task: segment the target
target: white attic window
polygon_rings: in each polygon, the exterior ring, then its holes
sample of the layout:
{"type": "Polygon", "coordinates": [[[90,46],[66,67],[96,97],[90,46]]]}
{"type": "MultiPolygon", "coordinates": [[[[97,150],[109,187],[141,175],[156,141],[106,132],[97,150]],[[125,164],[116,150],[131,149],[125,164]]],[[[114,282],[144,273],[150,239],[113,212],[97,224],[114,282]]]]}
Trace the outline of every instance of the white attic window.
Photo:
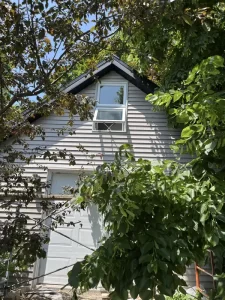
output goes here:
{"type": "Polygon", "coordinates": [[[97,85],[97,103],[94,115],[93,122],[93,131],[103,131],[118,132],[122,132],[126,131],[126,125],[127,91],[127,83],[105,83],[103,82],[97,85]]]}

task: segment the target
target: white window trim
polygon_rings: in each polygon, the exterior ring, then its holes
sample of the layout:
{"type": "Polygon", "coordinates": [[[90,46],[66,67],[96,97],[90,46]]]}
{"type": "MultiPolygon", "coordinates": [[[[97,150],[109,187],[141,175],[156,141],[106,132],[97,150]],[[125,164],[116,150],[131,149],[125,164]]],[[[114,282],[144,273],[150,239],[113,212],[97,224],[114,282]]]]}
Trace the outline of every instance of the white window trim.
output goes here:
{"type": "Polygon", "coordinates": [[[125,117],[126,113],[125,108],[117,107],[116,108],[106,107],[107,106],[101,107],[97,106],[95,110],[94,117],[94,121],[101,123],[102,122],[107,122],[111,123],[109,122],[118,123],[125,122],[126,116],[125,117]],[[102,119],[103,120],[97,119],[98,110],[99,111],[117,111],[115,110],[119,110],[121,111],[122,109],[122,119],[120,120],[112,120],[106,119],[108,120],[102,119]]]}
{"type": "Polygon", "coordinates": [[[93,126],[92,131],[95,132],[126,132],[126,125],[127,113],[128,93],[128,83],[126,82],[119,82],[111,83],[107,81],[102,81],[99,83],[97,83],[96,96],[97,103],[95,109],[93,120],[93,126]],[[123,104],[100,104],[100,86],[122,86],[124,87],[124,91],[123,104]],[[111,111],[116,110],[122,110],[123,112],[122,116],[122,120],[97,120],[97,114],[99,110],[107,110],[111,111]],[[106,130],[101,130],[95,129],[96,123],[122,123],[122,130],[110,130],[112,129],[106,130]]]}
{"type": "Polygon", "coordinates": [[[96,93],[97,106],[101,106],[106,107],[104,106],[111,107],[122,107],[122,106],[126,107],[127,100],[128,94],[128,86],[127,82],[110,83],[106,81],[102,81],[98,83],[97,84],[97,95],[96,93]],[[123,86],[124,88],[124,93],[123,104],[100,104],[100,86],[123,86]]]}

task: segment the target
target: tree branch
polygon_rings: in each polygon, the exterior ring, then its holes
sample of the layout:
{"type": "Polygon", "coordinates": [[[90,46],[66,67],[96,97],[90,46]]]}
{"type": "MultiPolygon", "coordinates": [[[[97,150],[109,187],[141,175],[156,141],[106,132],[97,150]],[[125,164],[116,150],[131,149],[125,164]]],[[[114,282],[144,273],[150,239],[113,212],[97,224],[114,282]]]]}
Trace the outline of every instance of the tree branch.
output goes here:
{"type": "MultiPolygon", "coordinates": [[[[34,23],[32,12],[33,7],[32,2],[31,0],[31,9],[30,13],[31,17],[30,19],[31,23],[31,39],[33,40],[33,44],[34,50],[38,65],[40,69],[44,76],[45,78],[46,74],[45,72],[42,64],[40,58],[38,51],[37,44],[36,36],[35,32],[34,23]]],[[[28,15],[29,17],[29,14],[28,15]]]]}

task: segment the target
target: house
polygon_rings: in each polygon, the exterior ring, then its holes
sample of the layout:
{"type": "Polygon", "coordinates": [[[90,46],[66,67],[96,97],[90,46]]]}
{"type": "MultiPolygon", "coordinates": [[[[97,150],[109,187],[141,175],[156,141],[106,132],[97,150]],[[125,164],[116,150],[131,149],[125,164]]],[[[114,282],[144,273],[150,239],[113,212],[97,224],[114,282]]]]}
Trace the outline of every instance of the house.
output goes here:
{"type": "MultiPolygon", "coordinates": [[[[52,114],[47,117],[40,117],[34,121],[36,125],[40,125],[45,129],[46,137],[44,141],[39,136],[29,142],[31,148],[41,145],[50,150],[69,148],[76,157],[76,165],[69,167],[69,162],[64,160],[52,161],[44,160],[41,156],[37,158],[28,165],[24,165],[26,177],[37,173],[44,181],[51,180],[51,187],[48,193],[55,195],[56,201],[62,201],[69,196],[63,195],[63,185],[73,185],[81,169],[85,172],[92,172],[99,164],[112,161],[115,153],[120,145],[127,143],[132,144],[135,157],[153,160],[164,159],[176,159],[175,154],[171,151],[170,146],[180,135],[179,131],[168,127],[166,114],[161,111],[154,111],[153,106],[145,100],[146,94],[154,92],[156,85],[146,78],[141,77],[132,69],[115,56],[113,61],[104,61],[100,63],[92,76],[85,74],[81,75],[65,87],[64,92],[84,94],[96,99],[97,103],[92,121],[80,121],[77,116],[74,126],[75,133],[72,135],[66,134],[58,136],[56,130],[66,125],[69,119],[68,115],[58,116],[52,114]],[[79,151],[79,144],[87,149],[88,153],[79,151]],[[48,169],[41,169],[38,165],[44,165],[48,169]]],[[[74,212],[67,217],[67,221],[82,221],[82,228],[79,224],[74,227],[59,226],[56,232],[50,232],[50,243],[46,246],[47,258],[38,260],[32,269],[31,276],[39,276],[74,263],[80,260],[87,254],[91,253],[90,249],[85,248],[80,244],[84,244],[90,248],[96,248],[102,233],[101,219],[95,207],[92,207],[85,212],[74,212]]],[[[40,278],[34,283],[38,284],[58,285],[62,286],[67,283],[67,268],[40,278]]],[[[38,218],[41,214],[38,203],[33,203],[28,207],[28,211],[33,218],[38,218]]],[[[191,286],[195,286],[194,269],[189,268],[186,278],[191,286]]],[[[181,161],[185,162],[188,158],[183,157],[181,161]]]]}

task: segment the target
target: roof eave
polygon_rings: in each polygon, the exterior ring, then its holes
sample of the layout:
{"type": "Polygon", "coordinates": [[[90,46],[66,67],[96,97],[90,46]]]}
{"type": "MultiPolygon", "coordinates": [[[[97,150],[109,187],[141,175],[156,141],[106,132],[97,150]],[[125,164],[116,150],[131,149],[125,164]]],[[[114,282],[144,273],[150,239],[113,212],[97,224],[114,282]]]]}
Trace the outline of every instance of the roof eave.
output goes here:
{"type": "Polygon", "coordinates": [[[83,89],[98,79],[99,79],[112,70],[115,71],[133,84],[145,93],[153,93],[157,85],[144,76],[141,76],[133,69],[116,57],[111,61],[104,61],[99,64],[96,69],[92,74],[88,73],[83,74],[71,82],[62,90],[66,93],[71,93],[75,94],[80,92],[83,89]]]}

